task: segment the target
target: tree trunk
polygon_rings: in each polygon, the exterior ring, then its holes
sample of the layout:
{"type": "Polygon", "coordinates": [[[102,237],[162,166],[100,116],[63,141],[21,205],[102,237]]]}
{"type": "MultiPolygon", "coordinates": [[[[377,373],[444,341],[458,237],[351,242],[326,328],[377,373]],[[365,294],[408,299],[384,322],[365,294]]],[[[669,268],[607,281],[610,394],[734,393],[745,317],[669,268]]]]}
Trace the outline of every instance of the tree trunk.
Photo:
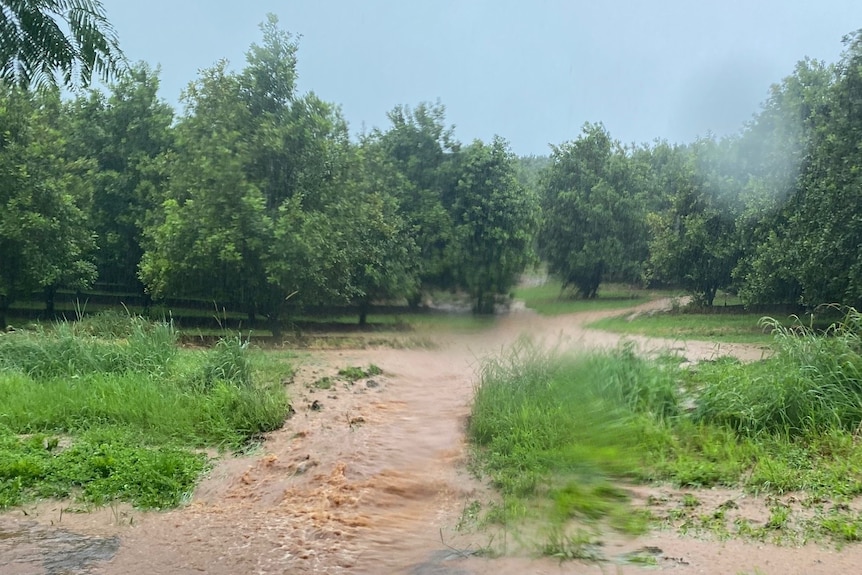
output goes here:
{"type": "Polygon", "coordinates": [[[481,315],[490,315],[494,313],[494,299],[493,295],[489,298],[487,293],[480,291],[476,297],[475,313],[481,315]]]}
{"type": "Polygon", "coordinates": [[[706,307],[712,307],[717,291],[717,287],[707,288],[705,295],[705,303],[706,307]]]}
{"type": "Polygon", "coordinates": [[[142,301],[142,316],[149,317],[149,311],[152,304],[152,298],[150,294],[146,290],[143,285],[144,284],[139,284],[141,293],[142,301]]]}
{"type": "Polygon", "coordinates": [[[283,333],[282,326],[278,312],[272,312],[267,318],[267,322],[269,329],[272,334],[273,340],[280,342],[282,338],[283,333]]]}
{"type": "Polygon", "coordinates": [[[5,295],[0,295],[0,330],[5,331],[7,328],[6,317],[7,319],[7,312],[11,303],[9,297],[5,295]]]}
{"type": "Polygon", "coordinates": [[[359,326],[364,328],[367,324],[367,318],[370,306],[370,304],[366,301],[362,301],[359,306],[359,326]]]}
{"type": "Polygon", "coordinates": [[[55,315],[55,297],[57,288],[53,285],[48,285],[50,286],[45,286],[44,292],[45,304],[45,319],[54,319],[55,315]]]}
{"type": "Polygon", "coordinates": [[[418,309],[422,300],[422,295],[421,291],[420,291],[408,297],[408,306],[410,310],[415,311],[418,309]]]}

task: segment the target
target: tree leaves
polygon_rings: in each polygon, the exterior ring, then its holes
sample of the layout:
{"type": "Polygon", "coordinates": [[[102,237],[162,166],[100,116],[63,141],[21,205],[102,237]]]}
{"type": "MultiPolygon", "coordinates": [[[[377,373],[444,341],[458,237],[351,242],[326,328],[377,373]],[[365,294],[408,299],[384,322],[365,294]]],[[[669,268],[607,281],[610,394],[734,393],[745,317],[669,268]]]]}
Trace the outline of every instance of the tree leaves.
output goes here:
{"type": "Polygon", "coordinates": [[[6,89],[0,97],[4,103],[0,110],[0,130],[5,136],[0,147],[0,324],[6,324],[2,312],[15,299],[46,287],[61,285],[80,288],[87,287],[95,280],[96,271],[92,261],[94,239],[86,220],[85,208],[91,195],[91,166],[87,161],[68,159],[64,137],[59,125],[59,97],[55,94],[31,95],[17,89],[6,89]]]}
{"type": "Polygon", "coordinates": [[[635,161],[609,134],[603,126],[586,124],[579,140],[553,148],[551,163],[544,180],[542,203],[544,220],[539,236],[540,252],[548,263],[549,271],[561,279],[564,287],[575,286],[584,298],[595,297],[600,283],[609,275],[617,279],[635,280],[639,277],[646,254],[646,234],[642,184],[637,182],[635,161]]]}
{"type": "Polygon", "coordinates": [[[106,81],[116,78],[124,67],[124,59],[114,31],[99,0],[3,0],[0,4],[0,77],[5,83],[41,89],[61,84],[67,87],[87,86],[94,77],[106,81]]]}

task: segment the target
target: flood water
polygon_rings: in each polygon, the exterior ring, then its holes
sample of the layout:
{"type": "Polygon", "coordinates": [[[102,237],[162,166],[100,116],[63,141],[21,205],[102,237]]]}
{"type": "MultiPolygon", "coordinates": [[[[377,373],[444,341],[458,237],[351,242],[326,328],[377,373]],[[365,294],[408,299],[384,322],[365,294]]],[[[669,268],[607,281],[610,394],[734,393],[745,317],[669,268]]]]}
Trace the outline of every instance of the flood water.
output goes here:
{"type": "Polygon", "coordinates": [[[93,573],[92,568],[114,557],[120,546],[120,538],[116,535],[105,537],[81,534],[59,528],[42,525],[34,521],[13,521],[8,518],[0,517],[0,573],[8,575],[80,575],[93,573]]]}

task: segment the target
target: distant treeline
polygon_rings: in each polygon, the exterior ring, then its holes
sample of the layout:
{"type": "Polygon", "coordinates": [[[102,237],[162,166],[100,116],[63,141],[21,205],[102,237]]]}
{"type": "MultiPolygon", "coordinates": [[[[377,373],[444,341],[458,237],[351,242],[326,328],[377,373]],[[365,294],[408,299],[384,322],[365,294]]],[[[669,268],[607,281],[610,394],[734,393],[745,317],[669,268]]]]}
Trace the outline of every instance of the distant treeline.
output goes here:
{"type": "Polygon", "coordinates": [[[498,295],[507,293],[525,267],[542,260],[567,285],[592,298],[602,280],[681,285],[709,306],[719,288],[738,293],[746,303],[859,304],[862,299],[862,151],[862,39],[850,36],[841,62],[831,65],[804,59],[770,94],[759,113],[736,136],[720,139],[707,137],[690,144],[620,145],[601,124],[588,124],[576,140],[554,147],[550,157],[516,158],[503,138],[461,144],[447,124],[441,103],[397,107],[388,114],[390,125],[351,139],[339,107],[296,89],[297,41],[271,15],[261,27],[262,41],[249,47],[244,68],[233,72],[224,60],[201,72],[183,93],[181,115],[158,97],[158,72],[143,63],[134,66],[105,93],[97,90],[64,101],[56,91],[0,87],[0,326],[11,303],[42,292],[49,308],[57,290],[88,290],[98,282],[139,294],[143,302],[188,298],[231,305],[253,321],[264,317],[275,329],[287,315],[305,307],[352,306],[363,321],[372,302],[401,301],[417,306],[428,289],[460,290],[469,294],[478,313],[492,311],[498,295]]]}

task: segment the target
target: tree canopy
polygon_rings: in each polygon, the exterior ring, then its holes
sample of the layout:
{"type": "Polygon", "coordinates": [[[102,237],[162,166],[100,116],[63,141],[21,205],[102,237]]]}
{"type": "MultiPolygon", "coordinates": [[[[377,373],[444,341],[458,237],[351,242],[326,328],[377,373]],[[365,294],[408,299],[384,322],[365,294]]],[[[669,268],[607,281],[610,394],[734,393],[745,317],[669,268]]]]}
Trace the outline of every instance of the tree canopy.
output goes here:
{"type": "Polygon", "coordinates": [[[573,140],[552,146],[549,156],[515,157],[504,138],[461,144],[441,102],[394,106],[385,125],[353,137],[337,105],[298,88],[299,42],[270,15],[261,26],[261,41],[250,46],[238,70],[222,59],[199,73],[182,94],[180,114],[158,96],[159,70],[139,62],[117,77],[123,59],[100,3],[80,1],[0,2],[0,50],[6,61],[0,101],[0,319],[15,301],[43,296],[49,311],[56,290],[97,287],[163,300],[185,298],[243,309],[249,322],[267,321],[276,333],[284,318],[305,308],[350,307],[364,324],[374,303],[417,304],[439,289],[468,294],[476,312],[491,313],[526,268],[540,259],[561,284],[587,298],[596,297],[604,281],[683,287],[702,305],[711,306],[720,290],[738,294],[745,304],[862,305],[861,142],[862,138],[862,41],[859,33],[846,37],[843,58],[833,65],[806,59],[769,91],[762,107],[736,135],[677,144],[621,145],[601,123],[587,123],[573,140]],[[106,90],[77,91],[64,101],[53,85],[84,86],[95,76],[112,80],[106,90]],[[71,37],[58,38],[66,25],[71,37]]]}

